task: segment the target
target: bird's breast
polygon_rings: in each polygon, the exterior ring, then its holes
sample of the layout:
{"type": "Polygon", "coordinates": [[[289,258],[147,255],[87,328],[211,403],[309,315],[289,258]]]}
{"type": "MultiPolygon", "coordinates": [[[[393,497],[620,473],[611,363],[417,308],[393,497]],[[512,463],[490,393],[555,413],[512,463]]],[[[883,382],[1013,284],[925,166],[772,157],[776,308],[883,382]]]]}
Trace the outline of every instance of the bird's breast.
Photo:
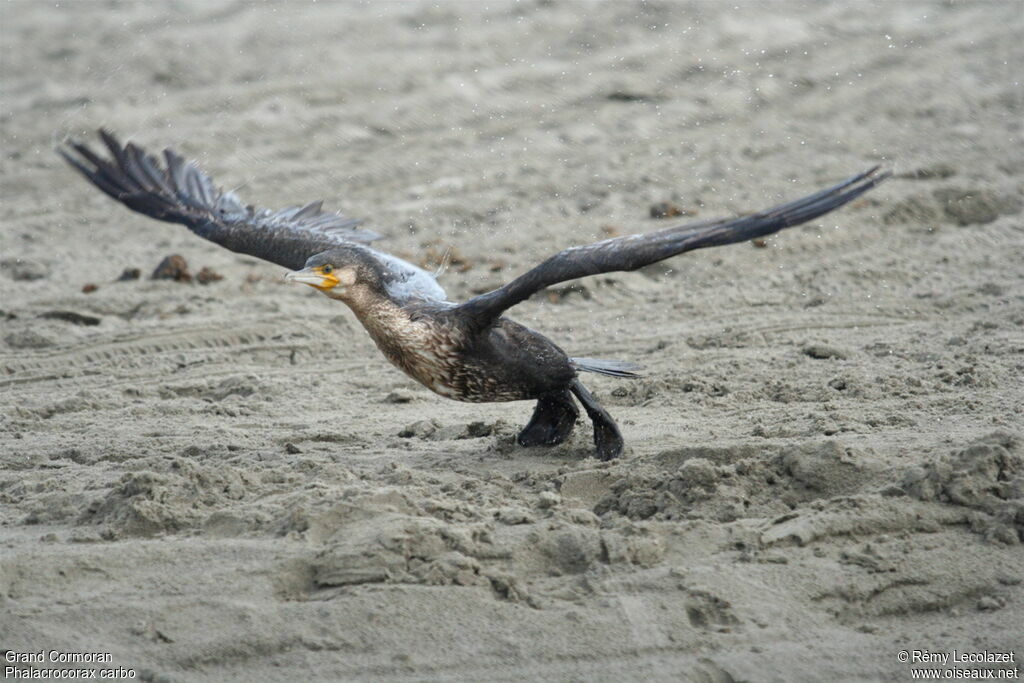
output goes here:
{"type": "Polygon", "coordinates": [[[461,366],[461,349],[463,345],[461,335],[442,321],[430,316],[414,316],[396,305],[386,302],[363,311],[356,310],[357,315],[378,347],[388,360],[411,377],[433,391],[450,398],[460,399],[457,381],[461,366]]]}
{"type": "Polygon", "coordinates": [[[403,308],[388,299],[380,299],[372,304],[352,307],[373,340],[388,360],[411,377],[439,395],[463,402],[493,402],[523,400],[562,386],[575,375],[564,354],[544,338],[507,320],[481,337],[467,330],[442,311],[403,308]]]}

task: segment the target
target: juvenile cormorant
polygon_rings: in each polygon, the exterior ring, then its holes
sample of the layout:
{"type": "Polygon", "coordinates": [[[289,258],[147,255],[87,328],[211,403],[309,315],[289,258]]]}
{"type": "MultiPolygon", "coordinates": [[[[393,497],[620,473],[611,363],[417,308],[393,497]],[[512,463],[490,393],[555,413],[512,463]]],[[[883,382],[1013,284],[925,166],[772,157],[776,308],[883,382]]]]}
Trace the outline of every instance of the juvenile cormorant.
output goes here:
{"type": "Polygon", "coordinates": [[[517,438],[522,446],[557,445],[569,437],[580,414],[573,397],[579,400],[593,424],[597,458],[607,460],[620,456],[624,443],[616,423],[577,378],[580,370],[620,377],[635,377],[639,366],[624,362],[571,357],[542,335],[502,316],[504,312],[542,289],[561,282],[612,271],[631,271],[690,250],[745,241],[809,221],[848,203],[888,177],[876,167],[814,194],[761,212],[730,218],[700,221],[565,249],[503,286],[462,303],[451,303],[431,273],[367,245],[380,235],[357,228],[361,221],[322,211],[320,201],[276,212],[245,205],[231,192],[219,191],[205,173],[168,148],[163,154],[164,164],[131,142],[123,146],[111,133],[98,131],[111,157],[100,157],[84,144],[73,142],[59,153],[100,190],[133,210],[159,220],[182,223],[194,233],[235,252],[248,254],[290,269],[285,279],[311,286],[349,306],[388,360],[419,382],[442,396],[467,402],[537,401],[532,418],[517,438]]]}

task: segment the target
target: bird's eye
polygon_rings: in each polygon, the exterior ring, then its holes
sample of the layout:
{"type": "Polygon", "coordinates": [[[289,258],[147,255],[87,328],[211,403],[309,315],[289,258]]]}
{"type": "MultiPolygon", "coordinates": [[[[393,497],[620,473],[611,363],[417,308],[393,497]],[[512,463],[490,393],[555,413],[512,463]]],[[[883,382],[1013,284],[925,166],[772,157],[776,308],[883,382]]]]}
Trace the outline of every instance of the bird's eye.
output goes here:
{"type": "Polygon", "coordinates": [[[333,266],[329,264],[327,264],[322,267],[322,272],[325,274],[330,274],[333,270],[333,266]]]}

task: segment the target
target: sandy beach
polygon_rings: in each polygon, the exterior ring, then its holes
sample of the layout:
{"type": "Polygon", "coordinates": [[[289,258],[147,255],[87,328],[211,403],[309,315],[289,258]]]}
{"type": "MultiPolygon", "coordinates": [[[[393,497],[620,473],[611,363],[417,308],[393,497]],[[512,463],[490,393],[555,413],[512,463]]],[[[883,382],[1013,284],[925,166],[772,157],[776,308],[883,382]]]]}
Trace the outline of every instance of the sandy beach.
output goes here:
{"type": "Polygon", "coordinates": [[[8,668],[122,668],[141,681],[906,681],[914,668],[1016,670],[1024,656],[1024,89],[1024,13],[1019,2],[768,3],[656,2],[387,3],[15,2],[0,7],[0,216],[0,644],[8,668]],[[558,448],[522,449],[514,437],[533,411],[530,403],[463,404],[439,398],[388,364],[345,305],[283,281],[283,270],[128,211],[83,182],[53,151],[65,139],[93,139],[100,125],[155,151],[173,146],[247,201],[274,209],[319,199],[385,236],[379,247],[431,269],[450,246],[454,261],[440,281],[454,301],[493,289],[560,249],[613,236],[765,208],[882,163],[895,177],[841,210],[763,241],[695,252],[638,271],[595,276],[540,293],[509,314],[576,355],[640,362],[643,379],[585,378],[624,431],[627,452],[612,463],[595,461],[588,421],[558,448]],[[202,283],[149,279],[161,259],[173,254],[222,277],[202,283]],[[930,654],[1012,653],[1013,662],[938,662],[930,654]],[[101,653],[103,663],[51,661],[50,653],[101,653]],[[651,217],[666,202],[681,216],[651,217]]]}

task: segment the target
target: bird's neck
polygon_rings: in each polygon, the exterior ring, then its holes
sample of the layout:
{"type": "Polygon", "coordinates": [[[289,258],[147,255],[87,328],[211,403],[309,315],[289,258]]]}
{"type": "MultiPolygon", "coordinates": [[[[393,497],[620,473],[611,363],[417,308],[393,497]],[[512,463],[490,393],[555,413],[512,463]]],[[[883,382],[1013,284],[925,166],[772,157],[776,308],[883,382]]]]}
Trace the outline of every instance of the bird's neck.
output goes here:
{"type": "Polygon", "coordinates": [[[410,321],[409,315],[391,299],[367,288],[352,289],[344,299],[343,299],[375,341],[380,337],[388,335],[393,330],[410,321]]]}
{"type": "Polygon", "coordinates": [[[415,322],[407,311],[387,297],[367,289],[353,292],[345,301],[378,347],[391,362],[408,372],[405,361],[411,348],[422,344],[425,332],[423,324],[415,322]]]}
{"type": "Polygon", "coordinates": [[[411,312],[385,296],[369,293],[362,296],[352,297],[346,301],[375,343],[388,360],[408,375],[433,391],[452,397],[449,386],[453,364],[457,364],[458,341],[452,331],[429,315],[418,315],[414,318],[411,312]]]}

